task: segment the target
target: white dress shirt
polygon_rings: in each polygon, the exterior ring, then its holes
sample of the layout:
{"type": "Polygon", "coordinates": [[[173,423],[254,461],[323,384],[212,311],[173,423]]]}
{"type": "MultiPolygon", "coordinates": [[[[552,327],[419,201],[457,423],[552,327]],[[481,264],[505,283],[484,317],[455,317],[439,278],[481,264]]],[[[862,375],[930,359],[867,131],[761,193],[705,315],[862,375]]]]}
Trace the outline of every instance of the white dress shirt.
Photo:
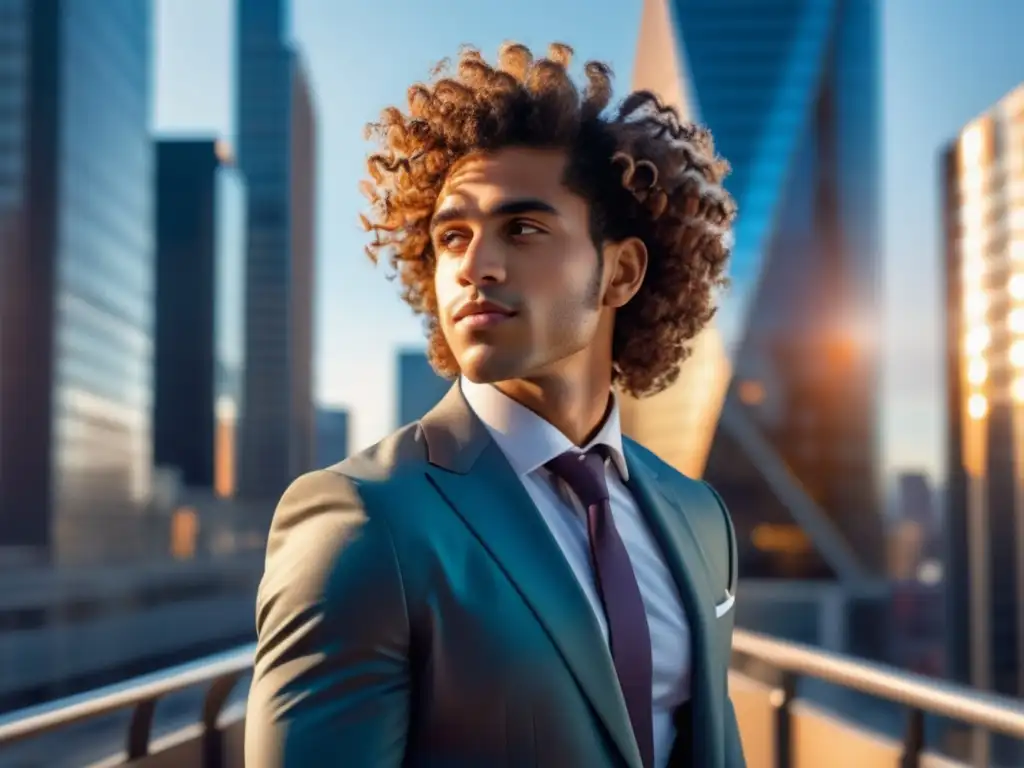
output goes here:
{"type": "MultiPolygon", "coordinates": [[[[597,435],[583,450],[601,444],[610,448],[611,458],[605,464],[613,521],[630,557],[644,603],[652,645],[653,678],[652,684],[655,766],[666,766],[675,739],[674,710],[690,697],[691,647],[688,623],[674,580],[635,500],[625,485],[628,475],[623,449],[618,401],[614,400],[612,409],[597,435]]],[[[548,461],[576,446],[553,425],[488,384],[476,384],[462,377],[461,387],[464,397],[506,457],[547,524],[593,610],[607,642],[608,629],[592,569],[584,510],[570,489],[543,467],[548,461]]]]}

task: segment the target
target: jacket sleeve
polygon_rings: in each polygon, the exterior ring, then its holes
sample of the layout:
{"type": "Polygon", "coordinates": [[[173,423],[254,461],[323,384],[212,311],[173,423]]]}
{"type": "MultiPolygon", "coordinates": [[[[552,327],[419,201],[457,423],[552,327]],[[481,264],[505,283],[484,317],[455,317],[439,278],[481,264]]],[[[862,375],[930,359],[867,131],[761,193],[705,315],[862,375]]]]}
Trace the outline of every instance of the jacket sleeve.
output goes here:
{"type": "MultiPolygon", "coordinates": [[[[723,693],[725,716],[725,768],[746,768],[745,757],[735,710],[728,691],[728,674],[725,678],[726,689],[723,693]]],[[[738,550],[735,531],[728,509],[721,497],[709,483],[703,483],[714,497],[723,516],[727,538],[726,545],[728,549],[726,561],[728,565],[727,582],[731,591],[735,594],[738,578],[738,550]]],[[[729,658],[731,648],[732,622],[730,621],[730,629],[728,638],[729,648],[725,649],[725,658],[729,658]]]]}
{"type": "Polygon", "coordinates": [[[408,725],[410,692],[408,615],[401,573],[393,540],[385,519],[367,511],[352,480],[327,470],[303,475],[287,490],[276,509],[268,540],[265,571],[257,596],[257,652],[247,707],[245,750],[248,768],[313,768],[345,765],[400,766],[404,755],[408,725]]]}

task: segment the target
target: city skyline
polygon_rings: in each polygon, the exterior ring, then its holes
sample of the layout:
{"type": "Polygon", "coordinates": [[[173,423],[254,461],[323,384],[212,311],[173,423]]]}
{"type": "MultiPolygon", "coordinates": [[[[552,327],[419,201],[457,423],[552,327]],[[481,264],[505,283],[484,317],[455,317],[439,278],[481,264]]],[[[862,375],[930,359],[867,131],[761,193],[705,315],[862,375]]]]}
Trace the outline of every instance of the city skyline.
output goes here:
{"type": "MultiPolygon", "coordinates": [[[[361,256],[364,238],[354,221],[363,204],[357,189],[367,148],[361,137],[362,126],[388,103],[402,103],[405,86],[428,72],[430,65],[469,39],[489,54],[508,36],[541,48],[555,38],[576,44],[579,58],[598,56],[613,63],[619,97],[628,86],[640,12],[640,2],[603,7],[601,25],[579,25],[583,13],[593,14],[592,3],[564,1],[545,4],[543,17],[524,9],[498,8],[485,21],[469,2],[456,2],[444,16],[464,19],[461,25],[440,24],[433,14],[399,14],[386,3],[376,10],[340,8],[319,0],[295,3],[292,32],[307,58],[320,103],[321,157],[320,259],[318,282],[317,396],[320,403],[344,405],[352,410],[354,450],[373,442],[394,426],[378,392],[395,390],[394,351],[422,343],[421,326],[398,300],[395,288],[361,256]],[[392,43],[384,60],[371,52],[379,43],[374,24],[386,16],[392,43]],[[342,329],[365,323],[371,317],[375,333],[347,333],[342,329]],[[373,77],[353,78],[348,73],[366,71],[364,62],[373,60],[373,77]]],[[[885,323],[873,336],[884,348],[886,363],[882,414],[884,468],[921,467],[933,476],[941,475],[941,375],[939,350],[937,208],[934,187],[939,150],[963,124],[1024,78],[1024,52],[1013,44],[1007,17],[1024,16],[1024,9],[994,1],[934,7],[918,0],[883,6],[884,103],[885,323]]],[[[174,132],[215,129],[230,138],[231,9],[190,0],[158,1],[156,129],[174,132]]]]}
{"type": "MultiPolygon", "coordinates": [[[[569,565],[586,565],[586,521],[550,513],[530,483],[552,479],[542,466],[516,478],[479,423],[423,423],[366,452],[363,448],[430,411],[452,385],[429,366],[421,323],[400,299],[402,285],[364,255],[359,182],[366,173],[363,126],[387,106],[406,107],[406,88],[469,40],[491,61],[505,38],[524,42],[540,57],[552,40],[573,43],[577,76],[591,57],[611,62],[617,102],[634,88],[655,89],[687,119],[706,121],[734,171],[729,189],[740,209],[729,292],[674,385],[652,400],[620,399],[624,462],[604,466],[633,518],[622,540],[684,544],[671,566],[692,635],[691,663],[726,624],[737,631],[719,650],[746,751],[781,763],[827,765],[836,754],[891,754],[892,760],[1024,765],[1024,728],[1003,737],[1024,698],[1024,50],[1016,41],[1024,4],[1014,0],[527,0],[515,4],[449,0],[440,12],[398,0],[349,5],[315,0],[0,0],[0,571],[9,582],[0,655],[0,750],[17,765],[111,761],[128,745],[158,761],[191,751],[239,764],[254,634],[267,637],[267,572],[288,599],[296,574],[335,574],[364,536],[330,545],[340,520],[364,531],[384,514],[395,546],[382,548],[405,583],[484,604],[519,578],[505,560],[526,554],[522,571],[553,595],[568,574],[528,528],[542,518],[575,526],[569,565]],[[184,666],[214,686],[201,711],[174,701],[154,714],[151,739],[132,721],[77,717],[116,686],[144,716],[154,680],[174,686],[184,666]],[[775,705],[769,679],[795,654],[809,661],[795,678],[800,696],[775,708],[777,724],[810,739],[766,739],[756,714],[775,705]],[[838,659],[859,673],[837,687],[811,678],[838,659]],[[390,517],[392,489],[422,515],[390,517]],[[706,580],[717,596],[705,622],[700,609],[706,580]],[[444,450],[491,445],[460,463],[444,450]],[[243,470],[248,399],[257,403],[243,470]],[[212,705],[224,704],[215,729],[200,728],[212,705]],[[418,562],[433,566],[423,580],[405,578],[418,562]],[[303,485],[321,485],[303,516],[303,485]],[[676,506],[692,526],[666,525],[676,506]],[[297,543],[298,555],[281,557],[281,542],[297,543]],[[354,493],[368,514],[350,515],[354,493]],[[662,461],[707,484],[679,478],[662,461]],[[39,704],[55,716],[39,726],[39,704]]],[[[333,577],[312,583],[329,615],[367,592],[333,577]]]]}

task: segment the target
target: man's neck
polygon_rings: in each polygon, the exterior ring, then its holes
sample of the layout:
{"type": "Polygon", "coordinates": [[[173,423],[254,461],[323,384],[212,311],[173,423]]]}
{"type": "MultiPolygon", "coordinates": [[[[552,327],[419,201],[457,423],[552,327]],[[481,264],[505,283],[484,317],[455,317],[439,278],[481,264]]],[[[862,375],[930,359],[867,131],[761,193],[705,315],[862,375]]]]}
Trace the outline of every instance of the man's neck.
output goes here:
{"type": "Polygon", "coordinates": [[[602,381],[571,382],[560,376],[550,376],[525,379],[507,380],[493,384],[501,392],[546,420],[578,446],[586,445],[600,429],[611,406],[610,376],[602,381]]]}

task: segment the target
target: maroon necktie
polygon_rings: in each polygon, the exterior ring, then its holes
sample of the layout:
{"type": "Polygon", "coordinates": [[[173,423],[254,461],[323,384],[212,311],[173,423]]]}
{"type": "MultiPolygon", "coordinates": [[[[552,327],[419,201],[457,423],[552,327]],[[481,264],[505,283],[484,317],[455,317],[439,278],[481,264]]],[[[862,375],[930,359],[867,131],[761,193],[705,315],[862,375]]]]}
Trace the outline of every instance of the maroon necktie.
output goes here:
{"type": "Polygon", "coordinates": [[[545,465],[552,473],[566,482],[586,508],[590,550],[598,590],[604,609],[609,632],[611,655],[644,767],[649,768],[653,765],[652,681],[651,643],[645,610],[638,584],[625,546],[614,525],[605,475],[605,458],[598,447],[586,453],[567,451],[545,465]]]}

